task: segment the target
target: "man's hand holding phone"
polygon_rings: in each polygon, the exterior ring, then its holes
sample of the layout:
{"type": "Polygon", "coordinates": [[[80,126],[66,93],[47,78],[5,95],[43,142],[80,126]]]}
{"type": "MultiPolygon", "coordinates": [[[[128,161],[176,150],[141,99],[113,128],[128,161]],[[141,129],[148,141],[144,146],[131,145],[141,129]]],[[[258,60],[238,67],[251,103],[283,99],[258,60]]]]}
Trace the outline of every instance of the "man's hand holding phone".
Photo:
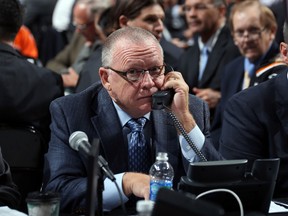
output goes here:
{"type": "Polygon", "coordinates": [[[170,107],[172,112],[177,118],[183,126],[186,131],[188,132],[192,130],[195,126],[196,124],[192,114],[190,113],[189,108],[189,87],[186,82],[185,82],[181,73],[180,72],[172,71],[165,75],[164,83],[161,89],[162,90],[173,89],[175,93],[170,107]]]}

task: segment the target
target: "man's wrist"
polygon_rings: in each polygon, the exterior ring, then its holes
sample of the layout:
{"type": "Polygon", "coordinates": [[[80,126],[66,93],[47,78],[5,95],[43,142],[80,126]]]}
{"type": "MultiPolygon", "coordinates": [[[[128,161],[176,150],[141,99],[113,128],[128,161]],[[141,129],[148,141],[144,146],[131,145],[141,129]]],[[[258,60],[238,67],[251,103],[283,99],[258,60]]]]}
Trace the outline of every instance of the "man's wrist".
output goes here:
{"type": "Polygon", "coordinates": [[[178,119],[187,133],[189,133],[196,125],[196,123],[191,113],[184,113],[179,116],[177,116],[178,119]]]}
{"type": "Polygon", "coordinates": [[[128,197],[132,194],[132,192],[129,186],[131,184],[127,183],[129,180],[129,173],[125,172],[122,179],[122,186],[124,194],[128,197]]]}

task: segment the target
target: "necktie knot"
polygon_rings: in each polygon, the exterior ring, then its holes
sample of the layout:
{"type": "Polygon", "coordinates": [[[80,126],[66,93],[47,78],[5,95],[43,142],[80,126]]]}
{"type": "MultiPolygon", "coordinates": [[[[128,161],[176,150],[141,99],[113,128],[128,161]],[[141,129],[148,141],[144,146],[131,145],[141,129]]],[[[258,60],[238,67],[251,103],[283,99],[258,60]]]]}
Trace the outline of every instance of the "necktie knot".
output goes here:
{"type": "Polygon", "coordinates": [[[135,119],[130,119],[127,123],[128,127],[131,129],[131,132],[140,132],[142,131],[146,121],[146,118],[142,117],[141,118],[135,119]]]}

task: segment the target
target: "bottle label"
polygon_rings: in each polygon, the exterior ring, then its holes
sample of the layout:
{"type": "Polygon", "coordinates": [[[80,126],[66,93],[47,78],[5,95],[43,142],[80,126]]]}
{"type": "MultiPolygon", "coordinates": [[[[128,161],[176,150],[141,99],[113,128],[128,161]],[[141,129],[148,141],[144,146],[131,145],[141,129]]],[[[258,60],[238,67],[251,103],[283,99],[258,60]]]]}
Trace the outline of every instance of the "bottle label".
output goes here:
{"type": "Polygon", "coordinates": [[[150,183],[150,200],[155,201],[156,201],[156,198],[158,190],[163,187],[170,189],[172,188],[172,181],[164,180],[151,180],[150,183]]]}

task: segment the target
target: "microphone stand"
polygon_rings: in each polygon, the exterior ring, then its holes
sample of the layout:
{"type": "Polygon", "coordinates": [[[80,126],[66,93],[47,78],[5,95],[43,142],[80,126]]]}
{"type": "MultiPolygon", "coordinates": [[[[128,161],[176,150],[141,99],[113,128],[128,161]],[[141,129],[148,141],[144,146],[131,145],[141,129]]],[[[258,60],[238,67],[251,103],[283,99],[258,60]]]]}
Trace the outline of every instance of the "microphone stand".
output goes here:
{"type": "Polygon", "coordinates": [[[95,211],[96,199],[97,201],[97,212],[99,216],[103,216],[103,197],[102,193],[104,189],[103,176],[98,164],[99,146],[99,139],[94,139],[91,145],[91,149],[90,153],[88,157],[88,168],[87,197],[87,210],[88,208],[87,216],[95,216],[95,211]]]}

